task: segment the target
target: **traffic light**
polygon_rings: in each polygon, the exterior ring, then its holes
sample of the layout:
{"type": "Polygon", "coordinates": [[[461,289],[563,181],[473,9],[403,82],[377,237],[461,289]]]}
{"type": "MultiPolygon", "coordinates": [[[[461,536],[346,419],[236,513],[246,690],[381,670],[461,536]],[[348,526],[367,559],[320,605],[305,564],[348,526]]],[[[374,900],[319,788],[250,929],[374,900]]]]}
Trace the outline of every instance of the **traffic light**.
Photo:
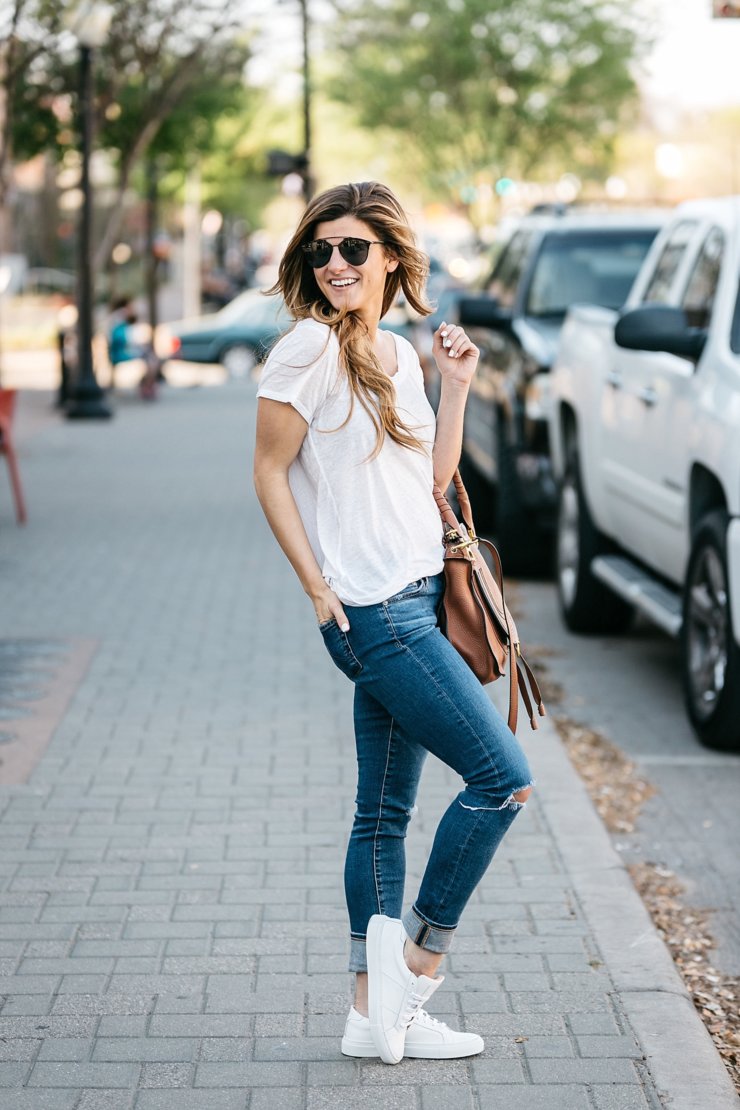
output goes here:
{"type": "Polygon", "coordinates": [[[294,154],[281,150],[270,150],[268,154],[268,165],[267,172],[269,176],[276,176],[283,177],[293,173],[304,175],[309,164],[306,153],[294,154]]]}

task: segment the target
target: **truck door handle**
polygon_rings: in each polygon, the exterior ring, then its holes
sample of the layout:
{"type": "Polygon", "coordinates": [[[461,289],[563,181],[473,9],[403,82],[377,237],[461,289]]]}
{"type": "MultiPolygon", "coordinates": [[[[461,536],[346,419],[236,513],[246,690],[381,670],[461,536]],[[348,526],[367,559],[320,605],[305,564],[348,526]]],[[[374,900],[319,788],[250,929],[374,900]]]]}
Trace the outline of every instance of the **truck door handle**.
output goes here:
{"type": "Polygon", "coordinates": [[[621,389],[622,385],[622,377],[619,371],[615,369],[611,369],[606,376],[606,383],[614,389],[621,389]]]}
{"type": "Polygon", "coordinates": [[[657,403],[658,397],[656,390],[651,386],[646,387],[641,387],[637,392],[637,396],[646,406],[651,407],[657,403]]]}

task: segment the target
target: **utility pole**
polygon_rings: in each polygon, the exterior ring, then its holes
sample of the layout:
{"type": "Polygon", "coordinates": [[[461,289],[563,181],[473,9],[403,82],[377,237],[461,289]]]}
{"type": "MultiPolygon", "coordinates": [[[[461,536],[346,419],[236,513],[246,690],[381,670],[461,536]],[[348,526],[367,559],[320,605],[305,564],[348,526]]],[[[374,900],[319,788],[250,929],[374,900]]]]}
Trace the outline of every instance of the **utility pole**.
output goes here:
{"type": "Polygon", "coordinates": [[[77,286],[78,308],[78,368],[66,415],[69,419],[109,419],[113,413],[105,401],[103,391],[96,379],[93,362],[94,275],[91,254],[91,244],[93,209],[93,192],[90,177],[90,165],[94,129],[93,100],[94,93],[92,60],[94,47],[99,41],[80,37],[79,42],[80,51],[79,104],[78,114],[81,137],[81,168],[80,187],[82,195],[78,229],[78,263],[77,286]]]}
{"type": "Polygon", "coordinates": [[[304,139],[303,143],[305,164],[303,171],[304,189],[304,197],[307,203],[313,194],[314,183],[311,167],[311,92],[309,36],[310,29],[308,7],[308,0],[299,0],[301,9],[302,25],[303,57],[303,131],[304,139]]]}

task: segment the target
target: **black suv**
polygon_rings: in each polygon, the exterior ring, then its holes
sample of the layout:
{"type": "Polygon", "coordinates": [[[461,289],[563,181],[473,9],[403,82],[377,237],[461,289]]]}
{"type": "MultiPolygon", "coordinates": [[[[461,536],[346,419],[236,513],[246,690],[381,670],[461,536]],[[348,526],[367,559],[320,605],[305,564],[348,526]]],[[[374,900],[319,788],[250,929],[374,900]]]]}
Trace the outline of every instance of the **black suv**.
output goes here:
{"type": "Polygon", "coordinates": [[[472,385],[465,418],[462,467],[480,522],[492,524],[508,571],[537,572],[549,565],[557,495],[548,450],[549,370],[555,354],[560,331],[568,308],[579,301],[617,309],[623,304],[642,261],[664,218],[660,213],[588,213],[570,209],[559,215],[524,217],[499,255],[479,295],[460,294],[457,301],[457,317],[481,351],[481,361],[472,385]]]}

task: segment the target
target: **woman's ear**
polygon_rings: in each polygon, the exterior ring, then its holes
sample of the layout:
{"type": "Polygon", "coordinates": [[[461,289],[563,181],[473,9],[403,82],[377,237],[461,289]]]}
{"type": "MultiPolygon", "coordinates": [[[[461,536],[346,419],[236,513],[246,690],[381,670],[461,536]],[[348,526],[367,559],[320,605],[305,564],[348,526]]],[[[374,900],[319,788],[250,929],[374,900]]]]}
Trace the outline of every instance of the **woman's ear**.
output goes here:
{"type": "Polygon", "coordinates": [[[398,267],[399,263],[399,259],[393,256],[388,256],[386,263],[387,272],[391,272],[395,271],[398,267]]]}

